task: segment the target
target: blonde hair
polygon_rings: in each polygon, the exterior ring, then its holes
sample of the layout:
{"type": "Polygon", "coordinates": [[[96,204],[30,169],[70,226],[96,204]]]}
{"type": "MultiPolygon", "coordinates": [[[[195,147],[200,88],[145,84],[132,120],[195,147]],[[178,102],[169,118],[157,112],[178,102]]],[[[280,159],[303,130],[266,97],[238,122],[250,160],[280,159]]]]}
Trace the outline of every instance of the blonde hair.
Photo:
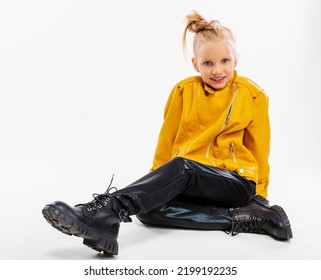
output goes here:
{"type": "Polygon", "coordinates": [[[233,34],[231,30],[224,26],[220,24],[219,20],[212,20],[208,21],[203,18],[199,13],[194,10],[186,16],[187,23],[183,35],[183,49],[186,55],[187,53],[186,45],[187,31],[195,33],[193,41],[193,48],[194,54],[199,42],[209,42],[217,41],[220,39],[228,39],[232,43],[235,55],[237,56],[235,44],[235,39],[233,34]]]}

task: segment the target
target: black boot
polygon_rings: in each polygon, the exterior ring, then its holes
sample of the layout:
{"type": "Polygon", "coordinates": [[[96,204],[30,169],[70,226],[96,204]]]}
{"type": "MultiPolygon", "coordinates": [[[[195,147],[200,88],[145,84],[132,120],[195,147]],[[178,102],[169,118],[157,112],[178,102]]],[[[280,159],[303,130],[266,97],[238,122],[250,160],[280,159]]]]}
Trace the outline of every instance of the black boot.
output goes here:
{"type": "Polygon", "coordinates": [[[74,207],[72,207],[63,202],[59,201],[46,205],[42,211],[44,217],[53,227],[62,232],[69,235],[73,235],[84,238],[83,243],[93,249],[97,251],[114,255],[118,255],[118,244],[117,239],[119,230],[120,222],[130,222],[131,220],[127,213],[120,205],[109,193],[110,188],[103,194],[94,194],[94,200],[85,204],[79,204],[74,207]]]}
{"type": "Polygon", "coordinates": [[[257,195],[250,201],[250,203],[243,207],[229,209],[232,219],[232,226],[230,232],[233,235],[243,232],[265,234],[270,236],[278,240],[288,240],[292,238],[292,232],[289,220],[284,210],[279,206],[275,205],[270,207],[268,200],[261,196],[257,195]]]}

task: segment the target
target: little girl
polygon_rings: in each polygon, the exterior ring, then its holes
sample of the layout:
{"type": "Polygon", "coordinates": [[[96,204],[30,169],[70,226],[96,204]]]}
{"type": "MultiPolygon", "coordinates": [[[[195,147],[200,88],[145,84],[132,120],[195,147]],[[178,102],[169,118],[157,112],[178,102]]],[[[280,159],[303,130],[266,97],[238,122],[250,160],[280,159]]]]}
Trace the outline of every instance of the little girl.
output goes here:
{"type": "Polygon", "coordinates": [[[72,207],[61,201],[46,205],[42,212],[45,218],[52,226],[66,234],[78,236],[84,238],[84,244],[96,250],[111,254],[118,254],[118,244],[117,240],[120,222],[131,222],[130,216],[135,214],[142,223],[159,226],[198,229],[222,230],[233,235],[243,232],[266,234],[278,240],[288,240],[292,238],[292,232],[288,218],[284,210],[279,206],[270,206],[266,199],[269,180],[269,165],[268,161],[270,136],[268,109],[268,99],[260,87],[247,78],[239,76],[235,70],[238,61],[233,33],[216,20],[206,21],[195,11],[187,16],[187,24],[184,32],[183,45],[186,49],[186,38],[187,30],[194,33],[193,49],[194,55],[192,62],[195,69],[200,75],[185,79],[175,85],[166,104],[163,124],[160,132],[151,172],[123,189],[110,193],[110,186],[104,194],[94,195],[94,199],[90,202],[72,207]]]}

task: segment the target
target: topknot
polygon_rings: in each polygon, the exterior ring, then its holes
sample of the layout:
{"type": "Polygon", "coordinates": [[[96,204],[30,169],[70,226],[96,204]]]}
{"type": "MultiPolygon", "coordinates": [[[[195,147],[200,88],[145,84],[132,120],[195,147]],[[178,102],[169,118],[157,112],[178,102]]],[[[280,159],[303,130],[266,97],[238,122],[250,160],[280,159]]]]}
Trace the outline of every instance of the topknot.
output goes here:
{"type": "Polygon", "coordinates": [[[183,36],[183,48],[186,53],[186,41],[187,31],[195,33],[194,38],[193,48],[195,52],[196,44],[201,40],[210,41],[214,41],[218,39],[225,38],[231,39],[234,44],[236,42],[232,33],[229,29],[225,27],[217,20],[212,20],[208,21],[203,18],[197,11],[193,10],[191,13],[186,16],[186,25],[183,36]]]}

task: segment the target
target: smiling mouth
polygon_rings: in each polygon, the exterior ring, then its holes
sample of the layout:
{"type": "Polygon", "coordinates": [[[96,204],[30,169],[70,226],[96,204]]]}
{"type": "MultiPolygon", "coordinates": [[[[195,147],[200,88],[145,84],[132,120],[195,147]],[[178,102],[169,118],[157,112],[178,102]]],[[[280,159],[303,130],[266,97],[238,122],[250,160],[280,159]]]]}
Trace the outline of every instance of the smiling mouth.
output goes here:
{"type": "Polygon", "coordinates": [[[220,83],[226,78],[224,77],[221,77],[217,78],[209,78],[216,83],[220,83]]]}

